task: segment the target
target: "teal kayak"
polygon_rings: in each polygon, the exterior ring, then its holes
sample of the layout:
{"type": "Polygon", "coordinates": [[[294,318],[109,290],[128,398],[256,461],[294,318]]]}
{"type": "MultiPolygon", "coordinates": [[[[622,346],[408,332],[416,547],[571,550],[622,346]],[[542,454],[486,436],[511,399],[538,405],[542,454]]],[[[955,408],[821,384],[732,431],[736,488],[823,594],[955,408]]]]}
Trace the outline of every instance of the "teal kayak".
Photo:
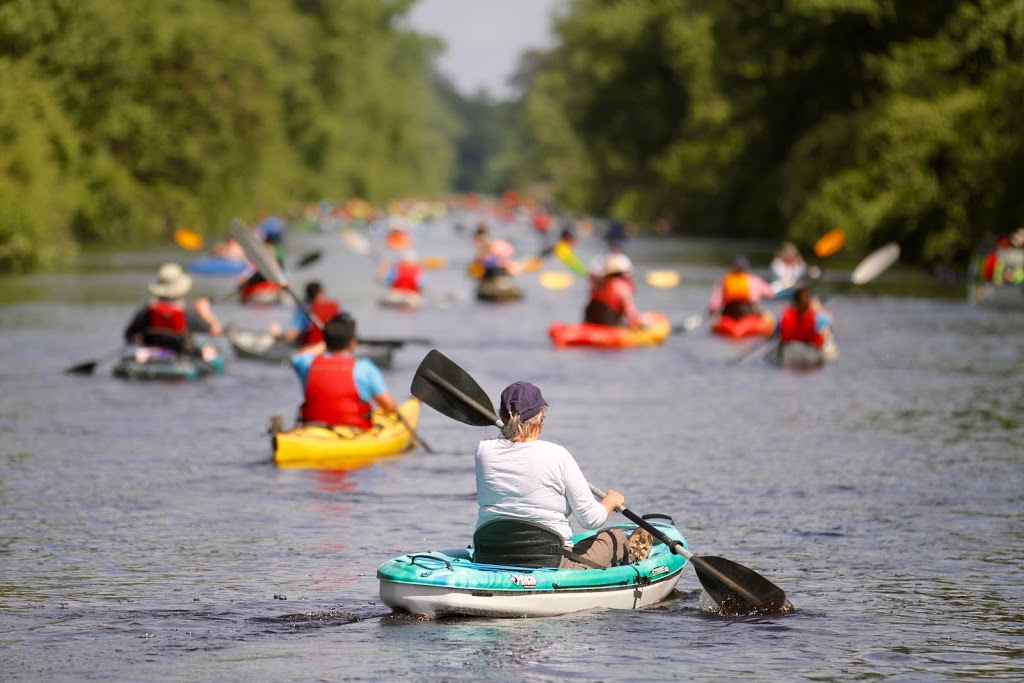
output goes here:
{"type": "Polygon", "coordinates": [[[150,349],[146,348],[144,353],[134,352],[121,358],[114,366],[113,374],[118,377],[129,380],[194,380],[213,375],[223,374],[225,370],[225,360],[220,356],[208,362],[198,358],[174,354],[158,348],[150,349]]]}
{"type": "MultiPolygon", "coordinates": [[[[674,553],[663,543],[655,542],[649,557],[637,563],[601,569],[571,569],[520,567],[476,563],[472,561],[472,548],[416,553],[400,556],[385,563],[377,569],[381,600],[394,609],[428,619],[450,616],[525,617],[554,616],[595,609],[635,609],[649,606],[664,600],[674,589],[687,562],[685,557],[674,553]]],[[[686,545],[685,539],[669,518],[661,515],[649,515],[644,518],[669,537],[686,545]]],[[[598,532],[588,531],[573,536],[574,544],[598,532]]],[[[637,526],[628,523],[619,525],[629,535],[637,526]]]]}

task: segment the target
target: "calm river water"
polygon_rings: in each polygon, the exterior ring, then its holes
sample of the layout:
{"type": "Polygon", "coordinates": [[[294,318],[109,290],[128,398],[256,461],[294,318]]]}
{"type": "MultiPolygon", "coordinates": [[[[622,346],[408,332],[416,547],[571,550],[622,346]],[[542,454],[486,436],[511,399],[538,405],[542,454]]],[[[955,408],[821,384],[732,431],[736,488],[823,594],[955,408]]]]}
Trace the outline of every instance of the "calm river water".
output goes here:
{"type": "MultiPolygon", "coordinates": [[[[1024,315],[970,307],[958,289],[943,296],[910,295],[900,268],[830,299],[841,351],[838,363],[817,372],[779,371],[755,356],[732,363],[748,344],[713,338],[704,327],[654,348],[611,353],[552,349],[545,332],[550,321],[578,319],[586,293],[583,281],[555,292],[524,274],[525,301],[493,307],[475,302],[465,271],[470,239],[441,224],[420,239],[420,253],[448,255],[449,268],[429,272],[431,305],[413,314],[376,308],[372,260],[348,252],[338,236],[312,233],[296,236],[294,250],[323,248],[325,258],[294,278],[299,285],[316,276],[357,315],[364,336],[429,337],[496,397],[514,379],[530,379],[542,387],[551,407],[544,436],[569,447],[594,485],[622,490],[632,511],[671,513],[697,554],[724,555],[765,575],[786,590],[797,610],[790,616],[728,619],[699,610],[700,584],[687,568],[674,599],[654,608],[534,620],[455,620],[424,622],[392,613],[379,600],[375,568],[395,555],[468,543],[476,516],[473,447],[495,430],[463,426],[425,408],[419,430],[437,454],[418,451],[357,472],[278,470],[270,461],[264,424],[272,414],[292,415],[300,399],[297,381],[287,368],[232,361],[226,375],[195,383],[141,384],[114,379],[107,361],[90,377],[63,374],[65,367],[116,350],[120,332],[162,260],[191,257],[181,250],[91,255],[75,273],[0,279],[0,523],[0,678],[9,681],[135,680],[140,681],[417,681],[886,680],[1024,679],[1024,435],[1023,420],[1024,315]]],[[[638,285],[638,303],[678,320],[700,310],[731,252],[709,243],[641,240],[629,246],[639,271],[674,265],[684,278],[673,290],[638,285]]],[[[288,307],[255,310],[224,302],[216,308],[223,320],[248,327],[288,320],[288,307]]],[[[386,375],[393,394],[403,399],[426,346],[405,346],[386,375]]],[[[841,253],[823,265],[834,282],[850,275],[841,253]]],[[[231,283],[197,279],[197,291],[217,295],[231,283]]],[[[755,265],[768,263],[766,254],[750,252],[755,265]]]]}

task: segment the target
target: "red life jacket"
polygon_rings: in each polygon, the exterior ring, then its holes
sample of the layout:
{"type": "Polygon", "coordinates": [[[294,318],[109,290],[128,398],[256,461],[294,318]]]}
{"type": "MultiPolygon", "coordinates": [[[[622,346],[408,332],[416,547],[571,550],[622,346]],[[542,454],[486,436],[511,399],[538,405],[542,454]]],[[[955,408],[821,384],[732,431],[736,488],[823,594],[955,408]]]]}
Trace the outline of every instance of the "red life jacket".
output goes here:
{"type": "Polygon", "coordinates": [[[305,401],[301,409],[302,421],[307,422],[319,422],[331,425],[347,425],[364,429],[372,427],[370,416],[372,406],[359,397],[353,373],[355,359],[350,356],[318,356],[311,364],[305,390],[305,401]]]}
{"type": "Polygon", "coordinates": [[[749,275],[744,272],[730,272],[725,275],[722,281],[722,299],[723,305],[737,301],[750,301],[750,286],[749,275]]]}
{"type": "MultiPolygon", "coordinates": [[[[310,304],[310,309],[313,315],[323,324],[332,318],[340,314],[341,310],[340,305],[337,301],[331,300],[318,300],[310,304]]],[[[307,345],[317,343],[324,339],[322,330],[312,322],[303,337],[302,344],[307,345]]]]}
{"type": "Polygon", "coordinates": [[[142,341],[145,345],[166,348],[181,354],[189,346],[187,331],[187,325],[186,308],[183,302],[163,299],[156,299],[147,304],[148,326],[143,335],[142,341]]]}
{"type": "Polygon", "coordinates": [[[802,314],[798,313],[795,308],[790,307],[783,312],[780,323],[780,338],[782,342],[795,341],[805,342],[820,348],[824,342],[824,336],[815,331],[815,312],[809,309],[802,314]]]}
{"type": "Polygon", "coordinates": [[[183,335],[187,332],[186,311],[185,306],[182,302],[157,299],[150,302],[147,307],[149,319],[148,324],[151,331],[159,333],[183,335]]]}
{"type": "Polygon", "coordinates": [[[590,303],[600,302],[606,305],[615,313],[619,315],[623,314],[624,310],[624,305],[622,299],[617,293],[612,285],[614,278],[609,278],[605,277],[599,286],[592,290],[590,298],[590,303]]]}
{"type": "Polygon", "coordinates": [[[416,292],[420,292],[419,281],[419,276],[421,272],[421,268],[418,264],[407,261],[401,261],[395,265],[395,276],[391,285],[392,289],[416,292]]]}

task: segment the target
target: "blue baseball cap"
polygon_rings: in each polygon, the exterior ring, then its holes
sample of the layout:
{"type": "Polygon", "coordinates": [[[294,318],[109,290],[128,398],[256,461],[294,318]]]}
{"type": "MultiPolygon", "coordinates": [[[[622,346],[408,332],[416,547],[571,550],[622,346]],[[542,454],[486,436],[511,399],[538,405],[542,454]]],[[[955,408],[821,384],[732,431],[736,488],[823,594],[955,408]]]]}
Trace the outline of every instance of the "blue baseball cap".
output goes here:
{"type": "Polygon", "coordinates": [[[539,388],[529,382],[523,381],[517,381],[504,389],[501,395],[499,415],[503,422],[509,422],[513,413],[518,414],[521,420],[528,420],[540,413],[543,408],[548,405],[539,388]]]}

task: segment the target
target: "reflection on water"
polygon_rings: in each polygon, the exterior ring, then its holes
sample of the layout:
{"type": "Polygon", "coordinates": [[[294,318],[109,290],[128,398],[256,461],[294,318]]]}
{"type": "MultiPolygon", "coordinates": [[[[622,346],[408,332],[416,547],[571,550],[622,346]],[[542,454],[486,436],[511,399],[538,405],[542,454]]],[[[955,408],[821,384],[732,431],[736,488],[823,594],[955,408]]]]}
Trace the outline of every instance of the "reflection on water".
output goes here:
{"type": "MultiPolygon", "coordinates": [[[[526,378],[541,385],[551,405],[544,436],[569,447],[594,485],[625,491],[631,510],[672,514],[697,554],[724,556],[750,567],[785,589],[797,610],[787,617],[726,618],[701,610],[699,582],[687,569],[672,600],[642,612],[608,612],[539,620],[453,620],[431,623],[392,613],[377,598],[376,567],[396,554],[468,544],[476,515],[472,451],[494,429],[466,427],[425,409],[419,428],[437,453],[417,451],[355,472],[275,469],[263,427],[271,414],[293,414],[300,397],[297,379],[285,368],[236,361],[224,376],[193,384],[143,385],[116,381],[103,363],[92,377],[64,376],[62,369],[110,351],[156,266],[174,254],[126,254],[110,270],[95,262],[76,274],[6,279],[0,314],[0,432],[4,437],[0,483],[0,606],[5,680],[293,680],[741,680],[889,678],[928,681],[970,677],[1022,678],[1021,547],[1024,540],[1020,404],[1024,318],[967,306],[961,298],[929,299],[907,296],[899,274],[830,298],[841,351],[838,363],[812,373],[781,372],[755,357],[732,363],[750,344],[714,339],[705,329],[671,337],[663,347],[615,353],[552,349],[545,333],[550,321],[578,318],[586,284],[551,292],[526,279],[527,299],[515,306],[485,307],[472,300],[462,268],[472,248],[442,233],[430,250],[451,254],[449,269],[428,272],[429,287],[448,303],[409,315],[376,308],[371,261],[348,254],[333,236],[304,236],[300,245],[325,249],[325,257],[300,278],[318,277],[354,311],[366,336],[429,337],[496,397],[509,381],[526,378]]],[[[713,277],[715,244],[634,243],[638,268],[684,262],[680,286],[662,290],[639,286],[638,300],[678,320],[703,309],[713,277]]],[[[218,308],[223,320],[253,328],[288,319],[289,308],[244,309],[229,303],[218,308]]],[[[395,397],[402,397],[427,346],[400,348],[387,378],[395,397]]],[[[837,261],[827,276],[840,281],[847,267],[837,261]]],[[[223,281],[200,281],[200,291],[217,292],[223,281]]]]}

